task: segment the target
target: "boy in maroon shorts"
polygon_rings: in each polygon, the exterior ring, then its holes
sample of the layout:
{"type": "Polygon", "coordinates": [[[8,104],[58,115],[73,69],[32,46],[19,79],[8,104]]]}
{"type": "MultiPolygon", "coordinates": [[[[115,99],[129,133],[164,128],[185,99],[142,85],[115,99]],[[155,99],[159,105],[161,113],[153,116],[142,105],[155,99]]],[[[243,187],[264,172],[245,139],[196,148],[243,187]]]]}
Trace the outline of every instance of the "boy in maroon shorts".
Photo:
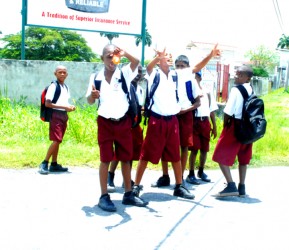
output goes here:
{"type": "Polygon", "coordinates": [[[108,169],[109,163],[113,160],[114,156],[121,161],[122,172],[124,181],[125,191],[122,202],[125,205],[132,205],[142,207],[147,205],[148,203],[135,196],[131,189],[131,175],[130,162],[133,152],[131,126],[132,122],[130,117],[126,114],[129,106],[126,93],[122,90],[122,74],[125,79],[127,85],[127,89],[131,89],[129,85],[136,75],[136,70],[140,61],[128,53],[112,44],[109,44],[104,47],[103,52],[101,57],[105,66],[96,76],[92,73],[86,95],[89,104],[93,104],[96,100],[99,102],[97,122],[98,142],[100,153],[99,179],[100,179],[101,194],[98,205],[102,209],[106,211],[112,212],[116,211],[116,207],[111,200],[107,188],[108,169]],[[124,56],[131,62],[127,65],[123,66],[120,70],[113,62],[115,56],[119,57],[124,56]],[[101,81],[101,85],[100,90],[96,90],[95,85],[95,81],[101,81]]]}
{"type": "Polygon", "coordinates": [[[176,115],[181,111],[181,109],[176,96],[177,85],[176,84],[176,72],[173,70],[169,70],[172,63],[171,57],[168,56],[165,51],[159,52],[158,50],[155,58],[147,65],[148,83],[148,90],[149,92],[157,71],[154,67],[158,64],[159,68],[160,79],[158,87],[155,92],[153,98],[154,101],[151,107],[146,136],[144,140],[139,161],[138,164],[133,192],[138,196],[141,188],[140,183],[145,170],[149,161],[154,164],[158,164],[160,158],[164,161],[171,162],[174,172],[176,181],[176,185],[174,189],[173,195],[176,196],[188,199],[194,199],[195,196],[188,191],[182,184],[182,171],[180,155],[180,143],[178,119],[176,115]]]}
{"type": "MultiPolygon", "coordinates": [[[[221,170],[227,182],[227,187],[216,195],[217,197],[234,196],[246,196],[245,187],[245,179],[247,170],[247,166],[250,162],[252,155],[252,144],[243,144],[238,141],[234,133],[235,124],[237,120],[242,118],[242,109],[244,100],[239,90],[235,87],[233,87],[230,92],[229,98],[224,110],[224,120],[223,129],[214,151],[212,159],[219,164],[221,170]],[[239,181],[238,190],[231,174],[230,168],[234,163],[236,157],[238,157],[239,167],[238,165],[239,175],[239,181]]],[[[239,66],[235,75],[235,85],[242,84],[246,89],[249,96],[252,94],[252,88],[250,84],[251,77],[253,76],[253,70],[248,66],[239,66]]]]}
{"type": "MultiPolygon", "coordinates": [[[[143,141],[143,130],[140,125],[137,126],[133,128],[132,129],[133,151],[133,156],[131,161],[130,162],[131,169],[132,169],[133,163],[133,161],[138,161],[140,156],[141,149],[143,141]]],[[[108,192],[110,193],[115,192],[115,185],[114,183],[115,171],[117,167],[119,162],[115,156],[113,161],[111,161],[109,168],[107,184],[108,186],[108,192]]],[[[131,183],[132,187],[134,185],[134,181],[132,180],[131,179],[131,183]]]]}
{"type": "MultiPolygon", "coordinates": [[[[186,85],[186,81],[187,81],[193,78],[193,73],[200,71],[210,60],[212,58],[220,55],[220,50],[217,48],[218,44],[216,44],[210,53],[202,60],[198,63],[191,69],[189,60],[187,56],[183,55],[178,56],[175,62],[175,67],[178,73],[180,80],[179,78],[178,88],[180,103],[182,109],[178,116],[180,136],[181,157],[182,173],[183,175],[186,168],[188,156],[188,147],[191,147],[193,144],[193,115],[192,110],[194,110],[200,106],[200,98],[198,97],[199,93],[197,84],[194,78],[192,81],[192,94],[195,100],[194,104],[191,104],[191,102],[188,98],[186,91],[182,91],[186,85]]],[[[156,182],[152,183],[152,187],[162,187],[170,185],[170,179],[168,171],[168,162],[162,161],[162,165],[163,175],[156,182]]]]}
{"type": "Polygon", "coordinates": [[[68,117],[67,112],[75,111],[75,106],[68,103],[70,96],[68,86],[64,82],[68,75],[67,70],[65,66],[60,65],[56,67],[54,74],[57,80],[55,84],[51,84],[48,88],[46,96],[45,106],[53,109],[52,115],[49,124],[49,137],[52,142],[48,150],[44,161],[40,164],[39,169],[39,173],[45,175],[51,172],[64,172],[68,171],[68,168],[64,168],[59,164],[57,162],[58,155],[60,143],[62,142],[67,126],[68,117]],[[58,99],[56,103],[52,103],[53,98],[56,91],[56,84],[59,84],[60,88],[60,94],[58,99]],[[52,157],[52,161],[48,171],[48,165],[50,157],[52,157]]]}
{"type": "MultiPolygon", "coordinates": [[[[140,156],[141,149],[143,141],[143,130],[139,124],[131,129],[132,134],[133,146],[133,156],[131,162],[130,160],[131,169],[132,167],[133,161],[138,161],[140,156]]],[[[138,100],[140,105],[143,106],[144,100],[144,95],[145,91],[144,90],[139,84],[144,78],[143,69],[141,65],[139,65],[138,68],[138,72],[137,76],[133,79],[131,83],[135,88],[138,100]]],[[[115,191],[115,186],[114,181],[115,171],[117,167],[119,162],[115,156],[114,155],[114,160],[110,163],[108,175],[107,186],[108,184],[108,192],[111,193],[115,191]]],[[[135,184],[133,183],[135,182],[131,181],[132,185],[135,184]]]]}
{"type": "Polygon", "coordinates": [[[195,175],[195,166],[196,158],[199,151],[199,167],[197,176],[204,182],[209,182],[211,181],[207,175],[204,171],[204,169],[209,149],[209,145],[211,136],[215,139],[217,135],[217,128],[215,118],[215,112],[218,108],[216,101],[213,95],[212,91],[206,89],[201,83],[202,77],[200,72],[195,73],[195,78],[197,82],[201,92],[201,106],[194,112],[193,125],[193,146],[189,147],[190,152],[189,165],[190,167],[189,174],[186,179],[187,182],[191,184],[197,185],[201,184],[195,175]]]}

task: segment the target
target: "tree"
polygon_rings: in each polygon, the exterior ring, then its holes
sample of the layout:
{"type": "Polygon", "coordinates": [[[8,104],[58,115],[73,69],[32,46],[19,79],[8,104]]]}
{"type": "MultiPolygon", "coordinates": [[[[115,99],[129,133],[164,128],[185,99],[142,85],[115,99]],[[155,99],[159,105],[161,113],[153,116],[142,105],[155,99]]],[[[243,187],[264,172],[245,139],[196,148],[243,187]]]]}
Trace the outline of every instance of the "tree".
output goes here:
{"type": "Polygon", "coordinates": [[[277,48],[285,49],[289,49],[289,36],[287,36],[284,34],[283,33],[279,40],[279,44],[278,42],[277,48]]]}
{"type": "MultiPolygon", "coordinates": [[[[89,62],[97,60],[97,55],[92,52],[91,48],[87,46],[85,39],[80,35],[78,33],[66,30],[61,30],[42,28],[29,27],[25,31],[25,52],[27,60],[45,60],[68,61],[85,61],[89,62]]],[[[15,59],[21,59],[21,31],[20,33],[8,35],[1,39],[5,43],[4,48],[0,52],[0,58],[15,59]]]]}
{"type": "Polygon", "coordinates": [[[246,58],[247,56],[252,63],[253,61],[253,72],[255,76],[268,77],[270,73],[273,73],[275,68],[278,64],[279,60],[279,56],[278,55],[275,51],[272,51],[265,47],[265,46],[262,45],[258,47],[249,51],[245,54],[246,58]]]}
{"type": "MultiPolygon", "coordinates": [[[[145,32],[145,47],[146,45],[150,47],[152,43],[152,38],[147,29],[146,27],[145,32]]],[[[142,41],[142,36],[140,35],[135,37],[136,39],[135,43],[137,47],[138,45],[139,47],[139,45],[142,41]]]]}
{"type": "Polygon", "coordinates": [[[118,34],[114,33],[102,33],[101,31],[100,36],[103,36],[108,38],[110,44],[112,44],[112,40],[115,38],[118,38],[120,36],[118,34]]]}

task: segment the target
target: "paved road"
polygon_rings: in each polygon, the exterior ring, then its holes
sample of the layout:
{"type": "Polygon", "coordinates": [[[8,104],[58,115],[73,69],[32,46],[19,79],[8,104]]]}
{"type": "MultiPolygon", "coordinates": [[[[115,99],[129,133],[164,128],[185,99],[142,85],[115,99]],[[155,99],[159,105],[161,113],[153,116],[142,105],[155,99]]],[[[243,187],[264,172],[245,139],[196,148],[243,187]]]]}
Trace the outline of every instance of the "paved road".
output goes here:
{"type": "MultiPolygon", "coordinates": [[[[36,169],[18,170],[0,169],[0,250],[83,250],[106,249],[186,249],[259,250],[281,250],[289,249],[289,245],[287,240],[289,233],[289,191],[287,186],[289,173],[289,167],[278,167],[249,169],[247,175],[247,189],[248,197],[244,198],[235,197],[229,198],[217,199],[211,196],[224,188],[224,180],[219,170],[211,170],[206,172],[213,181],[199,186],[188,186],[197,197],[193,202],[172,196],[174,180],[172,172],[170,173],[172,184],[169,188],[151,188],[149,184],[160,176],[160,171],[146,170],[143,180],[144,188],[141,196],[150,202],[147,208],[141,208],[121,205],[123,190],[120,186],[111,197],[118,209],[116,213],[104,212],[97,207],[99,192],[98,170],[91,168],[70,168],[70,173],[60,174],[39,175],[36,169]]],[[[118,170],[115,182],[119,187],[122,183],[121,174],[118,170]]],[[[239,180],[237,171],[233,170],[234,179],[239,180]]]]}

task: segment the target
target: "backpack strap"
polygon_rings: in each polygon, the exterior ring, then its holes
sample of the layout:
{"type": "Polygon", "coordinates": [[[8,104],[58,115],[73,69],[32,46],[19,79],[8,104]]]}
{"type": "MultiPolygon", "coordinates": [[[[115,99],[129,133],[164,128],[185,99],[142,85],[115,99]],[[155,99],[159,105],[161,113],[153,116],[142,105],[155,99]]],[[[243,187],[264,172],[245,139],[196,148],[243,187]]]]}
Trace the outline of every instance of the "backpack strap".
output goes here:
{"type": "MultiPolygon", "coordinates": [[[[59,83],[56,79],[56,81],[52,81],[51,84],[55,84],[56,88],[55,93],[53,98],[52,103],[56,103],[58,100],[60,96],[61,90],[61,88],[59,83]]],[[[68,87],[64,82],[64,85],[68,92],[68,87]]]]}
{"type": "MultiPolygon", "coordinates": [[[[58,100],[60,96],[61,91],[60,84],[59,85],[58,81],[52,81],[51,84],[55,84],[56,87],[53,99],[52,98],[52,103],[53,103],[55,104],[58,100]]],[[[67,88],[67,87],[65,84],[66,88],[67,88]]]]}
{"type": "Polygon", "coordinates": [[[152,107],[154,103],[154,101],[153,97],[156,90],[159,84],[160,80],[160,74],[157,69],[156,72],[151,88],[149,93],[148,87],[148,83],[146,86],[146,90],[145,107],[145,116],[144,125],[146,125],[147,118],[150,116],[150,112],[152,107]]]}
{"type": "Polygon", "coordinates": [[[99,92],[101,85],[101,80],[96,80],[97,74],[95,74],[94,79],[94,83],[96,90],[98,90],[99,92]]]}
{"type": "Polygon", "coordinates": [[[178,89],[178,76],[176,71],[175,70],[176,75],[174,76],[172,76],[173,81],[176,82],[176,91],[175,89],[176,94],[176,98],[177,102],[179,102],[178,89]]]}
{"type": "Polygon", "coordinates": [[[192,85],[192,81],[190,80],[186,82],[185,81],[186,87],[186,91],[188,99],[190,100],[192,104],[195,102],[195,98],[193,96],[192,85]]]}
{"type": "Polygon", "coordinates": [[[245,108],[245,100],[249,98],[249,95],[245,87],[241,84],[239,85],[236,86],[236,87],[240,92],[244,100],[243,104],[242,113],[242,117],[244,117],[244,113],[245,109],[244,106],[245,108]]]}
{"type": "Polygon", "coordinates": [[[247,91],[243,85],[241,84],[242,85],[238,85],[235,87],[239,90],[242,95],[244,99],[244,100],[248,98],[249,96],[249,95],[247,91]]]}
{"type": "Polygon", "coordinates": [[[130,97],[126,82],[126,81],[122,72],[121,70],[121,79],[120,79],[122,84],[122,88],[124,92],[127,96],[128,101],[130,101],[131,98],[130,97]]]}
{"type": "Polygon", "coordinates": [[[154,78],[153,83],[153,84],[150,91],[149,96],[150,99],[152,99],[156,90],[158,87],[160,80],[160,74],[157,69],[156,74],[154,78]]]}

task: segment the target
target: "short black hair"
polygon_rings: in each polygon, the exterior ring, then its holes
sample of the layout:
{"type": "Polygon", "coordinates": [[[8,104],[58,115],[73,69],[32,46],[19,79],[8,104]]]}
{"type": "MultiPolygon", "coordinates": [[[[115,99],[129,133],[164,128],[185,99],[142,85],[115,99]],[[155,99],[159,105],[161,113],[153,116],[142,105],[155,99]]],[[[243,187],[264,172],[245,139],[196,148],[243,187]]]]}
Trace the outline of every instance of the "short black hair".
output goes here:
{"type": "Polygon", "coordinates": [[[187,56],[185,55],[179,55],[175,60],[175,64],[178,62],[182,62],[186,64],[188,66],[190,66],[189,60],[187,56]]]}
{"type": "Polygon", "coordinates": [[[116,45],[112,44],[109,44],[105,45],[102,52],[102,56],[104,56],[111,47],[114,49],[116,48],[116,45]]]}
{"type": "Polygon", "coordinates": [[[237,71],[241,72],[245,74],[250,78],[253,76],[253,71],[251,67],[247,65],[241,65],[243,66],[239,66],[237,69],[237,71]]]}

